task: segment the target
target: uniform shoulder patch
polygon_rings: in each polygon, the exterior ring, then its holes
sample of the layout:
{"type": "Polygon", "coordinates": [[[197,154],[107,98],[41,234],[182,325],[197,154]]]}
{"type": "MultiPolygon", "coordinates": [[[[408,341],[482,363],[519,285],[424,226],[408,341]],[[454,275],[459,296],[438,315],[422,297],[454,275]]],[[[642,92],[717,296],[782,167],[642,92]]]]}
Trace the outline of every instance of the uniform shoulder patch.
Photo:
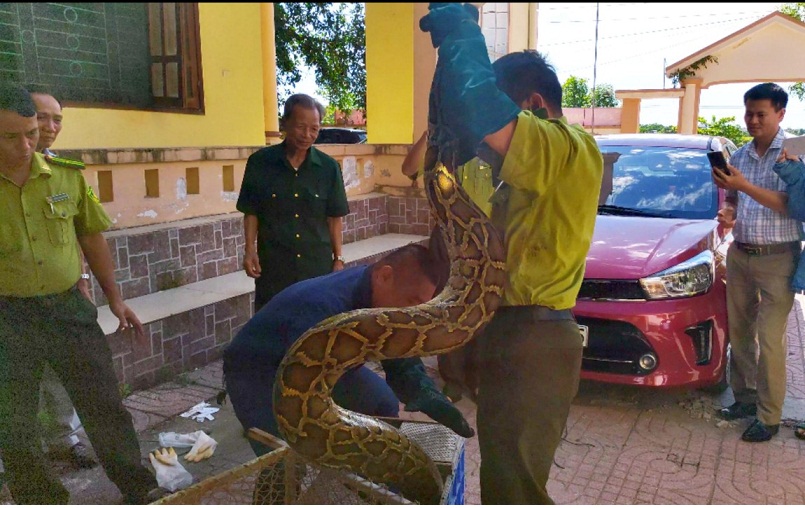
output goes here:
{"type": "Polygon", "coordinates": [[[94,202],[100,204],[101,202],[99,198],[95,193],[92,187],[88,185],[87,188],[87,196],[94,202]]]}
{"type": "Polygon", "coordinates": [[[74,169],[81,170],[85,169],[86,165],[81,161],[79,161],[62,157],[49,155],[45,155],[45,160],[50,163],[69,168],[74,169]]]}

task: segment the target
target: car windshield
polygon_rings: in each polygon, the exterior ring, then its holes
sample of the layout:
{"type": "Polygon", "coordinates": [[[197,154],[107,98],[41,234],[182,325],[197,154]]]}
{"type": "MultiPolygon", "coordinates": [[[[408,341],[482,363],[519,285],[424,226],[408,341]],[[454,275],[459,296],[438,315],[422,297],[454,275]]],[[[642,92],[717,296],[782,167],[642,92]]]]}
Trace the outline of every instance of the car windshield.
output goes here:
{"type": "Polygon", "coordinates": [[[600,213],[617,214],[619,208],[627,209],[623,214],[635,215],[635,211],[640,211],[642,215],[695,219],[712,219],[717,215],[718,197],[717,188],[712,181],[711,170],[706,150],[689,148],[637,146],[600,146],[601,152],[619,154],[613,166],[612,191],[604,206],[600,207],[600,213]]]}

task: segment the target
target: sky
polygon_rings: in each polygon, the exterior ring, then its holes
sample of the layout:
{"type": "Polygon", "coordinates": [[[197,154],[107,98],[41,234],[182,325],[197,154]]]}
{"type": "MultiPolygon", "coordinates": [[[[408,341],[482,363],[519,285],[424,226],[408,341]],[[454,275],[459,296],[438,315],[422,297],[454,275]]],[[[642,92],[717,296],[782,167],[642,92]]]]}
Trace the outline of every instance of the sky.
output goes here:
{"type": "MultiPolygon", "coordinates": [[[[656,3],[539,3],[537,50],[545,54],[556,69],[561,83],[572,75],[587,79],[591,89],[594,76],[596,84],[610,84],[615,89],[674,88],[669,78],[664,78],[664,68],[735,32],[777,9],[781,3],[656,3]],[[596,8],[598,4],[598,41],[596,66],[596,8]]],[[[743,93],[756,83],[738,83],[713,86],[702,91],[699,116],[707,119],[734,116],[737,124],[743,127],[743,93]]],[[[659,123],[665,125],[677,125],[678,101],[674,99],[644,99],[641,104],[640,124],[659,123]]],[[[786,128],[805,128],[805,104],[789,95],[789,103],[781,127],[786,128]]],[[[787,90],[791,83],[779,83],[787,90]]]]}
{"type": "MultiPolygon", "coordinates": [[[[777,9],[781,3],[612,3],[539,3],[537,49],[546,55],[555,68],[561,83],[572,75],[589,80],[587,85],[611,84],[615,90],[673,88],[672,80],[664,77],[664,68],[735,32],[777,9]],[[596,49],[596,7],[598,7],[598,43],[596,49]]],[[[756,83],[738,83],[713,86],[702,91],[699,115],[707,119],[734,116],[737,124],[743,127],[743,93],[756,83]]],[[[640,124],[659,123],[665,125],[677,125],[678,101],[674,99],[644,99],[641,104],[640,124]]],[[[805,128],[805,103],[790,95],[785,118],[782,123],[782,128],[805,128]]],[[[318,97],[312,72],[305,72],[297,90],[318,97]]],[[[792,83],[779,83],[786,89],[792,83]]]]}

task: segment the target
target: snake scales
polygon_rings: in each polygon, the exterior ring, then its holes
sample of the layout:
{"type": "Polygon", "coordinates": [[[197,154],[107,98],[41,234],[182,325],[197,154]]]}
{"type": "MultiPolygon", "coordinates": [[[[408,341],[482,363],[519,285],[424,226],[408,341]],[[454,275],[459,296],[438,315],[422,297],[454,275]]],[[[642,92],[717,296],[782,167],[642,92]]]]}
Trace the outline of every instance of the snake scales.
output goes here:
{"type": "MultiPolygon", "coordinates": [[[[333,403],[332,390],[340,376],[350,369],[369,361],[442,354],[461,347],[473,339],[491,319],[501,300],[505,278],[505,259],[502,241],[487,218],[456,182],[452,174],[438,159],[439,146],[431,145],[427,150],[424,176],[425,188],[431,209],[442,231],[451,262],[449,279],[443,291],[433,300],[414,307],[361,309],[341,314],[323,321],[309,330],[290,348],[279,367],[274,388],[275,415],[282,436],[297,453],[318,464],[351,471],[374,481],[395,486],[408,499],[429,504],[438,504],[441,496],[442,480],[434,464],[420,447],[391,426],[368,416],[346,410],[333,403]]],[[[441,148],[442,158],[449,161],[448,149],[441,148]]]]}

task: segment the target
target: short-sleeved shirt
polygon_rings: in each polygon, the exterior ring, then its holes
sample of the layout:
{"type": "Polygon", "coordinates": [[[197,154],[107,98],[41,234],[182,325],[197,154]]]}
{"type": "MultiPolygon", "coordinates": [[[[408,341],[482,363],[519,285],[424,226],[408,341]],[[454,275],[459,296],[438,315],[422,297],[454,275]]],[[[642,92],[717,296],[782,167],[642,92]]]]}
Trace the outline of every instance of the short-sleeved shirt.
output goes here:
{"type": "Polygon", "coordinates": [[[333,254],[327,217],[344,217],[349,211],[341,170],[336,160],[312,146],[304,162],[295,170],[287,160],[285,142],[258,150],[249,157],[236,208],[244,214],[257,216],[258,222],[258,254],[264,277],[268,274],[278,291],[297,281],[328,273],[332,270],[333,254]]]}
{"type": "MultiPolygon", "coordinates": [[[[797,220],[775,211],[761,204],[745,193],[736,191],[728,191],[727,195],[737,199],[736,222],[733,232],[734,239],[739,242],[762,245],[798,241],[800,237],[801,223],[797,220]]],[[[780,154],[785,134],[780,128],[762,158],[757,153],[754,141],[743,145],[730,158],[730,163],[739,169],[750,183],[762,188],[780,192],[786,192],[786,183],[772,170],[780,154]]]]}
{"type": "Polygon", "coordinates": [[[545,120],[538,118],[526,110],[519,114],[516,128],[499,177],[511,187],[505,221],[508,281],[503,293],[506,305],[540,305],[558,310],[573,308],[583,280],[587,255],[592,240],[603,173],[603,158],[593,137],[577,125],[569,125],[565,118],[545,120]]]}
{"type": "Polygon", "coordinates": [[[80,277],[81,269],[78,236],[89,235],[105,231],[113,224],[79,170],[65,167],[47,161],[42,154],[36,153],[33,157],[29,178],[21,188],[4,176],[0,174],[0,296],[29,297],[59,293],[70,289],[80,277]]]}

